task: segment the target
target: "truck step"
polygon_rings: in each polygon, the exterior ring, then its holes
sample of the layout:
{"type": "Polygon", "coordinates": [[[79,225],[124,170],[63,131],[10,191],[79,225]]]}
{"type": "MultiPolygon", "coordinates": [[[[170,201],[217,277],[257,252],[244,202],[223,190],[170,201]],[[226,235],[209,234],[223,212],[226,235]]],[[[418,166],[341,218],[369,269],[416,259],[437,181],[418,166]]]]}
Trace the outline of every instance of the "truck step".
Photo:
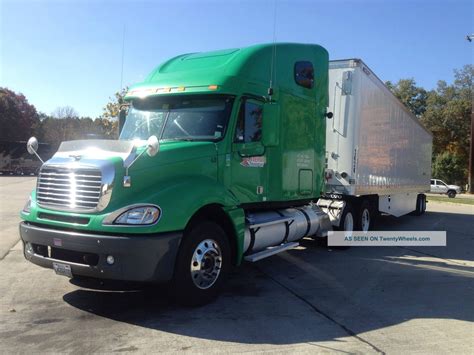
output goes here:
{"type": "Polygon", "coordinates": [[[251,262],[255,262],[265,258],[276,254],[290,249],[296,248],[300,244],[297,242],[289,242],[291,243],[286,243],[278,246],[272,247],[270,247],[262,251],[249,255],[244,258],[247,261],[251,262]]]}

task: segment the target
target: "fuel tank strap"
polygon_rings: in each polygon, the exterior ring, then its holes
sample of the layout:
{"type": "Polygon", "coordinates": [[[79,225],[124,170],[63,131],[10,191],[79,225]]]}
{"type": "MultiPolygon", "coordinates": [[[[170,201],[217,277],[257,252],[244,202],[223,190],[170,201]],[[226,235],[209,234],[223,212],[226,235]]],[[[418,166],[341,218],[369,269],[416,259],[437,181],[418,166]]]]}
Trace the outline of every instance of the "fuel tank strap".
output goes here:
{"type": "Polygon", "coordinates": [[[311,228],[311,222],[309,217],[307,213],[301,208],[297,208],[298,211],[302,212],[307,222],[307,228],[304,236],[307,237],[311,228]]]}
{"type": "MultiPolygon", "coordinates": [[[[281,243],[286,243],[288,241],[289,233],[289,227],[294,221],[293,219],[290,223],[290,221],[285,221],[285,235],[281,243]]],[[[281,216],[281,217],[285,217],[280,211],[276,210],[275,212],[281,216]]]]}
{"type": "Polygon", "coordinates": [[[250,242],[248,247],[247,250],[244,255],[248,255],[253,252],[252,251],[255,244],[256,233],[260,230],[260,227],[256,227],[258,228],[249,228],[250,236],[250,242]]]}

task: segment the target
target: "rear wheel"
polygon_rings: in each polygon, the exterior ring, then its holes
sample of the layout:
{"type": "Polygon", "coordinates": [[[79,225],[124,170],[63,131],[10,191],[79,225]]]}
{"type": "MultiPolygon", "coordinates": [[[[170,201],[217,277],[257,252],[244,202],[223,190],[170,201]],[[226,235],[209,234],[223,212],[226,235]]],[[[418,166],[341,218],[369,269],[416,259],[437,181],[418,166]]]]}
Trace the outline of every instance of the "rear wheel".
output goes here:
{"type": "Polygon", "coordinates": [[[372,229],[373,226],[375,221],[375,216],[374,211],[369,201],[365,200],[364,200],[361,205],[359,219],[359,224],[357,229],[359,229],[362,231],[367,232],[372,229]]]}
{"type": "Polygon", "coordinates": [[[426,210],[426,195],[423,194],[419,195],[421,196],[421,214],[424,214],[426,210]]]}
{"type": "Polygon", "coordinates": [[[348,202],[344,208],[341,218],[339,229],[343,231],[354,231],[355,223],[355,216],[354,211],[352,207],[348,202]]]}
{"type": "Polygon", "coordinates": [[[419,216],[423,214],[425,212],[426,208],[426,195],[422,194],[420,194],[418,195],[417,196],[416,204],[416,208],[413,212],[409,213],[412,215],[419,216]]]}
{"type": "Polygon", "coordinates": [[[447,194],[449,198],[455,198],[456,196],[456,191],[452,190],[449,190],[447,194]]]}
{"type": "MultiPolygon", "coordinates": [[[[354,231],[354,230],[356,219],[353,207],[352,206],[349,202],[347,202],[344,208],[341,216],[340,221],[339,227],[334,229],[341,231],[354,231]]],[[[333,249],[344,250],[349,248],[349,246],[331,246],[327,246],[333,249]]]]}
{"type": "Polygon", "coordinates": [[[224,231],[217,223],[206,221],[196,225],[188,232],[183,236],[183,240],[177,258],[173,282],[173,288],[177,301],[181,304],[191,306],[197,306],[205,304],[211,301],[218,295],[230,266],[230,249],[227,237],[224,231]]]}

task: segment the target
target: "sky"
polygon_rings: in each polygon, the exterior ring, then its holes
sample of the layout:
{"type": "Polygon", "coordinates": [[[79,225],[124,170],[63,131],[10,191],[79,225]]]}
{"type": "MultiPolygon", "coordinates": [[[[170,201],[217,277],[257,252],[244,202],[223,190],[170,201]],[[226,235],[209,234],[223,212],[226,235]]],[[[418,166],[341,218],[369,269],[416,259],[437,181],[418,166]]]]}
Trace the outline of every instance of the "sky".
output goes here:
{"type": "Polygon", "coordinates": [[[474,33],[474,0],[398,0],[306,1],[260,0],[182,1],[42,0],[0,0],[0,86],[22,93],[41,112],[49,114],[59,106],[71,106],[82,116],[98,117],[113,94],[123,86],[139,82],[155,67],[168,58],[185,53],[240,47],[273,41],[274,9],[276,5],[275,33],[277,42],[319,43],[329,51],[330,59],[361,58],[383,80],[397,81],[402,78],[414,78],[419,85],[427,89],[435,88],[438,80],[453,81],[453,70],[473,62],[474,42],[470,43],[465,39],[466,35],[474,33]],[[124,49],[122,78],[122,47],[124,49]]]}

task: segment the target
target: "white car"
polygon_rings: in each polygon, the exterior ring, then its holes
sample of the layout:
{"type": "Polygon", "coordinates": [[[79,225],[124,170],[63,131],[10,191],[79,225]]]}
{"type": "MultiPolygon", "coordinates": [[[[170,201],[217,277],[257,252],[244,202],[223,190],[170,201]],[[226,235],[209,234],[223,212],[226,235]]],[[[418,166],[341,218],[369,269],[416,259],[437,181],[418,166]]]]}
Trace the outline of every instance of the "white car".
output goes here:
{"type": "Polygon", "coordinates": [[[449,185],[442,181],[443,180],[435,179],[431,179],[431,185],[430,192],[432,193],[443,194],[447,194],[450,198],[454,198],[457,194],[461,192],[461,187],[456,185],[449,185]]]}

